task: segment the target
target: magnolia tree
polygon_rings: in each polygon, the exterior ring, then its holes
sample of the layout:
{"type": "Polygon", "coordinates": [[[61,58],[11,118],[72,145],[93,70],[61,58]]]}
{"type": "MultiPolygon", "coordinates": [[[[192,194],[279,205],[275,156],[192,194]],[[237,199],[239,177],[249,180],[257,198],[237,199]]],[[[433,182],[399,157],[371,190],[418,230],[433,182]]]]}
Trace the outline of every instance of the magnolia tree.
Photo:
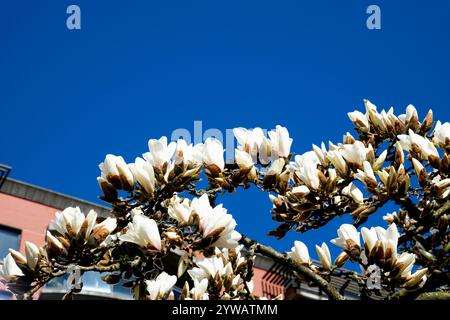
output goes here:
{"type": "MultiPolygon", "coordinates": [[[[103,193],[101,199],[112,205],[111,217],[101,220],[93,210],[85,214],[78,208],[69,208],[57,213],[48,228],[43,248],[27,241],[25,255],[11,249],[0,268],[0,274],[9,289],[19,298],[29,299],[50,280],[76,270],[102,272],[104,282],[129,287],[136,300],[174,299],[172,288],[176,283],[183,288],[180,299],[189,300],[223,299],[264,299],[253,294],[252,271],[255,254],[262,254],[290,267],[293,278],[319,287],[332,299],[345,299],[339,291],[329,283],[333,274],[358,282],[362,298],[381,296],[387,299],[448,296],[450,280],[449,266],[450,252],[449,218],[450,202],[450,123],[433,122],[432,110],[420,121],[415,107],[408,106],[405,114],[396,116],[393,109],[378,112],[374,104],[365,100],[365,113],[355,111],[348,114],[358,135],[345,134],[342,143],[324,143],[301,155],[291,153],[292,140],[286,128],[278,126],[266,136],[261,128],[251,129],[237,128],[233,130],[238,142],[233,163],[225,163],[223,146],[217,139],[209,138],[202,144],[192,145],[183,140],[168,143],[166,137],[149,141],[149,151],[128,165],[122,157],[109,154],[100,165],[101,175],[98,180],[103,193]],[[223,206],[215,203],[218,195],[252,186],[267,192],[273,205],[272,218],[280,225],[268,234],[281,238],[290,230],[302,233],[322,227],[337,216],[350,215],[354,224],[343,224],[337,231],[338,237],[330,241],[343,251],[333,260],[326,242],[314,247],[321,264],[313,264],[306,245],[296,240],[290,252],[283,254],[242,235],[236,230],[236,222],[223,206]],[[399,211],[384,215],[386,226],[362,227],[374,213],[393,203],[399,211]],[[359,264],[362,272],[343,270],[347,262],[359,264]],[[172,272],[166,266],[171,261],[179,261],[172,272]]],[[[74,284],[64,298],[69,298],[82,289],[74,284]]]]}

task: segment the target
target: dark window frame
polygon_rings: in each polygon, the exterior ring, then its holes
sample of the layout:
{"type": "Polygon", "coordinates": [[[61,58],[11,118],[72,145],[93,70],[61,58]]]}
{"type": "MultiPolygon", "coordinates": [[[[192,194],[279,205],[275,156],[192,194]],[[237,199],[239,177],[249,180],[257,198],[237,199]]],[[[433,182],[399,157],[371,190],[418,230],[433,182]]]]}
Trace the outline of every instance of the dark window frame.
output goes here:
{"type": "MultiPolygon", "coordinates": [[[[18,251],[20,250],[20,248],[22,240],[22,230],[17,228],[2,224],[0,224],[0,233],[4,230],[7,232],[14,233],[18,235],[18,247],[16,248],[12,248],[18,251]]],[[[3,259],[5,257],[0,257],[0,259],[3,259]]]]}

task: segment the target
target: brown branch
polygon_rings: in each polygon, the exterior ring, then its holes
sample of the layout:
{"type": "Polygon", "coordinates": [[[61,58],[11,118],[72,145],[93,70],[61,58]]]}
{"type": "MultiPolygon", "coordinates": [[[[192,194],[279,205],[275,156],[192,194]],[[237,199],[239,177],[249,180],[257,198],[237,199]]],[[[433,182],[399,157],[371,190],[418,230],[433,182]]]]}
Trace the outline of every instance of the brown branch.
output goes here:
{"type": "Polygon", "coordinates": [[[330,299],[335,300],[345,300],[344,296],[339,293],[336,288],[308,267],[307,266],[299,265],[294,262],[287,256],[278,252],[274,249],[268,246],[262,245],[251,239],[247,237],[243,236],[239,242],[247,247],[256,246],[256,250],[255,251],[263,255],[271,258],[275,261],[289,266],[293,270],[306,279],[314,283],[324,291],[328,295],[330,299]]]}
{"type": "Polygon", "coordinates": [[[417,300],[450,300],[450,291],[440,291],[438,292],[425,292],[419,295],[416,299],[417,300]]]}
{"type": "Polygon", "coordinates": [[[450,210],[450,201],[448,201],[441,206],[441,207],[434,211],[433,216],[434,218],[438,218],[439,217],[446,212],[450,210]]]}

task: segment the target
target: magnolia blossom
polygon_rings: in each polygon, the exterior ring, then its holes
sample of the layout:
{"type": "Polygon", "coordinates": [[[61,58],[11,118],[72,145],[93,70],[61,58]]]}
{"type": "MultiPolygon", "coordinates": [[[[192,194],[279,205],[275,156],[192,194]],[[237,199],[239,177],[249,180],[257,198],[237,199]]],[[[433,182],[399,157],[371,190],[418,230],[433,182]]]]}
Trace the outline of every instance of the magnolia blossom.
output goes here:
{"type": "Polygon", "coordinates": [[[346,177],[348,173],[348,166],[344,158],[341,153],[337,150],[331,150],[327,153],[327,157],[332,164],[334,166],[341,177],[346,177]]]}
{"type": "Polygon", "coordinates": [[[223,171],[225,166],[223,153],[224,151],[222,144],[219,140],[215,138],[210,137],[206,139],[203,148],[203,161],[205,165],[212,167],[216,167],[215,171],[216,170],[223,171]]]}
{"type": "Polygon", "coordinates": [[[129,191],[133,190],[134,186],[134,181],[133,176],[131,172],[123,158],[124,157],[108,154],[105,158],[104,162],[100,163],[99,167],[101,171],[101,179],[108,181],[114,188],[129,191]]]}
{"type": "Polygon", "coordinates": [[[25,251],[27,263],[28,267],[32,270],[36,270],[35,269],[38,263],[40,255],[40,251],[38,245],[37,247],[34,243],[27,241],[25,243],[25,251]]]}
{"type": "Polygon", "coordinates": [[[81,228],[84,222],[86,217],[81,211],[79,207],[69,207],[61,211],[55,212],[55,218],[49,225],[49,230],[55,230],[63,236],[76,237],[80,231],[81,228]]]}
{"type": "Polygon", "coordinates": [[[188,145],[184,139],[178,139],[177,141],[174,159],[175,164],[181,164],[179,163],[190,164],[201,164],[203,160],[203,144],[199,144],[195,145],[190,144],[188,145]]]}
{"type": "Polygon", "coordinates": [[[47,230],[46,237],[47,244],[49,248],[50,249],[57,254],[63,254],[67,253],[65,246],[54,236],[48,231],[47,230]]]}
{"type": "Polygon", "coordinates": [[[186,225],[190,223],[192,216],[193,209],[191,207],[189,199],[184,199],[182,202],[180,198],[179,198],[175,196],[171,199],[171,201],[168,208],[168,212],[169,216],[177,221],[182,225],[186,225]]]}
{"type": "Polygon", "coordinates": [[[150,194],[154,192],[155,188],[155,177],[154,170],[152,165],[149,161],[145,161],[144,159],[138,157],[135,159],[135,163],[128,164],[131,171],[135,180],[142,186],[146,192],[150,194]]]}
{"type": "Polygon", "coordinates": [[[425,137],[417,134],[410,129],[408,132],[408,135],[404,134],[398,136],[402,148],[410,152],[413,150],[413,146],[417,146],[416,147],[424,159],[428,159],[430,156],[434,157],[439,158],[439,154],[436,148],[432,142],[425,137]]]}
{"type": "Polygon", "coordinates": [[[411,253],[406,252],[402,252],[397,258],[395,263],[397,267],[399,272],[399,276],[405,278],[409,278],[410,276],[415,263],[415,255],[411,253]]]}
{"type": "Polygon", "coordinates": [[[176,143],[174,142],[167,143],[167,137],[163,136],[159,140],[155,139],[150,139],[148,142],[149,151],[143,154],[144,159],[148,161],[154,168],[162,169],[164,165],[170,162],[174,154],[176,147],[176,143]]]}
{"type": "Polygon", "coordinates": [[[152,280],[146,280],[145,283],[151,300],[158,300],[163,299],[167,295],[168,295],[172,287],[176,284],[177,280],[177,276],[170,275],[165,272],[163,272],[158,275],[156,279],[152,280]]]}
{"type": "Polygon", "coordinates": [[[127,229],[126,233],[120,236],[119,239],[124,242],[129,242],[137,244],[141,247],[146,248],[150,250],[154,250],[161,251],[161,240],[159,230],[157,225],[154,220],[142,215],[135,215],[132,222],[129,223],[127,229]]]}
{"type": "MultiPolygon", "coordinates": [[[[115,230],[117,226],[117,222],[115,218],[112,218],[108,217],[100,223],[92,225],[92,230],[90,233],[86,233],[89,240],[90,241],[95,241],[95,242],[103,244],[103,241],[115,230]]],[[[95,218],[96,216],[98,214],[95,214],[95,218]]]]}
{"type": "Polygon", "coordinates": [[[342,145],[339,151],[344,159],[349,163],[355,164],[359,167],[361,167],[364,161],[366,160],[367,156],[367,150],[364,144],[360,141],[356,141],[352,144],[346,144],[342,145]]]}
{"type": "Polygon", "coordinates": [[[307,247],[303,242],[299,241],[295,241],[293,246],[288,254],[290,258],[299,264],[310,265],[311,263],[309,252],[307,247]]]}
{"type": "Polygon", "coordinates": [[[217,274],[220,277],[224,277],[233,273],[232,264],[228,262],[225,266],[223,259],[217,256],[213,256],[208,258],[198,258],[194,257],[193,261],[197,267],[192,268],[192,269],[187,271],[191,278],[200,282],[204,279],[214,278],[217,274]]]}
{"type": "Polygon", "coordinates": [[[10,252],[5,258],[4,258],[2,263],[0,263],[0,278],[2,278],[8,282],[13,280],[16,278],[24,275],[22,271],[17,265],[14,259],[11,254],[10,252]]]}
{"type": "Polygon", "coordinates": [[[361,230],[361,234],[364,241],[365,246],[369,253],[378,245],[380,245],[384,253],[386,258],[391,257],[396,258],[397,254],[397,247],[399,235],[397,228],[395,223],[393,223],[386,229],[379,227],[373,227],[369,229],[364,226],[361,230]]]}
{"type": "Polygon", "coordinates": [[[226,209],[221,204],[213,208],[211,206],[207,195],[203,194],[200,198],[193,199],[191,206],[199,216],[200,220],[200,225],[204,238],[210,237],[216,240],[211,245],[228,248],[234,248],[238,245],[238,241],[242,238],[239,232],[235,231],[236,223],[231,214],[228,214],[226,209]]]}
{"type": "Polygon", "coordinates": [[[342,194],[351,198],[357,203],[362,203],[364,202],[364,198],[363,194],[359,188],[357,187],[352,183],[351,183],[342,189],[342,194]]]}
{"type": "Polygon", "coordinates": [[[324,143],[322,141],[321,146],[321,147],[318,146],[313,144],[312,147],[318,161],[323,167],[327,167],[329,163],[329,161],[327,158],[327,151],[324,143]]]}
{"type": "Polygon", "coordinates": [[[441,146],[445,147],[450,145],[450,123],[447,122],[442,124],[441,123],[440,121],[437,121],[433,136],[433,142],[440,145],[441,146]]]}
{"type": "Polygon", "coordinates": [[[310,192],[309,188],[308,187],[304,185],[300,185],[300,186],[293,187],[290,193],[295,194],[297,194],[301,197],[308,195],[310,192]]]}
{"type": "Polygon", "coordinates": [[[319,159],[314,151],[310,151],[303,154],[304,155],[299,155],[295,156],[295,162],[290,164],[290,168],[292,168],[297,176],[309,187],[317,190],[320,186],[319,171],[317,167],[319,163],[319,159]]]}
{"type": "Polygon", "coordinates": [[[348,113],[348,116],[350,119],[355,125],[361,129],[366,132],[369,131],[370,127],[369,121],[368,120],[365,114],[364,114],[359,111],[356,111],[348,113]]]}
{"type": "Polygon", "coordinates": [[[277,125],[275,130],[272,130],[268,132],[268,134],[270,138],[270,143],[274,152],[275,153],[280,157],[288,157],[290,153],[290,149],[292,144],[293,138],[292,140],[289,136],[288,130],[284,127],[277,125]]]}
{"type": "MultiPolygon", "coordinates": [[[[366,113],[367,117],[374,126],[379,129],[385,131],[387,128],[385,121],[389,117],[383,117],[383,115],[379,113],[378,114],[377,108],[374,104],[369,101],[369,100],[365,99],[364,102],[366,110],[366,113]]],[[[382,114],[386,114],[385,112],[382,114]]]]}
{"type": "Polygon", "coordinates": [[[40,255],[40,251],[38,247],[33,243],[26,241],[25,244],[25,256],[21,253],[11,248],[10,247],[9,252],[17,264],[21,265],[22,266],[27,266],[30,270],[34,271],[39,261],[40,255]]]}
{"type": "MultiPolygon", "coordinates": [[[[193,283],[194,287],[190,290],[191,297],[187,297],[184,299],[189,300],[209,300],[209,295],[207,291],[209,282],[207,278],[205,278],[201,280],[193,279],[193,283]]],[[[186,285],[188,288],[188,285],[186,281],[186,285]]]]}
{"type": "Polygon", "coordinates": [[[79,236],[83,238],[87,241],[95,241],[99,243],[103,241],[116,227],[116,219],[107,217],[101,224],[96,224],[97,214],[94,210],[90,210],[86,217],[81,211],[79,207],[69,207],[60,212],[61,211],[56,212],[55,219],[49,225],[49,229],[57,231],[60,235],[70,237],[75,237],[79,236]]]}
{"type": "Polygon", "coordinates": [[[396,212],[391,212],[393,213],[387,213],[387,214],[383,216],[383,220],[390,224],[391,223],[392,223],[398,219],[398,216],[396,212]]]}
{"type": "Polygon", "coordinates": [[[416,272],[410,275],[409,274],[408,280],[405,285],[408,289],[408,287],[413,287],[417,285],[420,287],[424,285],[427,280],[427,276],[426,275],[428,271],[428,268],[423,268],[416,271],[416,272]]]}
{"type": "Polygon", "coordinates": [[[243,151],[253,156],[255,156],[258,152],[260,147],[263,142],[264,134],[263,130],[261,128],[247,129],[239,127],[232,130],[239,144],[238,149],[243,151]]]}
{"type": "Polygon", "coordinates": [[[322,245],[320,246],[316,245],[316,251],[320,259],[322,265],[324,269],[329,270],[331,270],[331,255],[328,247],[326,243],[322,243],[322,245]]]}
{"type": "Polygon", "coordinates": [[[349,224],[344,224],[340,226],[340,227],[337,231],[338,237],[334,239],[331,240],[331,244],[332,243],[344,249],[351,249],[352,246],[355,245],[360,248],[360,235],[359,233],[353,225],[349,224]]]}
{"type": "Polygon", "coordinates": [[[235,152],[235,161],[241,169],[245,169],[252,168],[254,165],[254,163],[251,155],[248,153],[242,150],[236,149],[235,152]]]}
{"type": "Polygon", "coordinates": [[[373,171],[372,166],[368,161],[364,161],[363,164],[363,170],[358,169],[356,175],[355,173],[354,177],[362,182],[367,185],[372,187],[376,187],[377,185],[377,181],[373,171]]]}

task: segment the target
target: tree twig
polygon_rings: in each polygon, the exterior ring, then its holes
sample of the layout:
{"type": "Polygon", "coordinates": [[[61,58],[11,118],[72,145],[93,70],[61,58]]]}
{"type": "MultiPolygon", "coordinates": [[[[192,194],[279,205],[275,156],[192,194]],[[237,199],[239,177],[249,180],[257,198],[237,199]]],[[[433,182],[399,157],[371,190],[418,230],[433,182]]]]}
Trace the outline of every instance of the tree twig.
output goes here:
{"type": "Polygon", "coordinates": [[[242,236],[240,243],[245,245],[247,247],[256,246],[255,251],[263,255],[271,258],[275,261],[287,265],[294,271],[295,271],[306,279],[312,282],[322,289],[326,293],[330,299],[335,300],[345,300],[344,296],[339,293],[337,289],[324,279],[312,270],[306,266],[295,264],[290,258],[285,255],[278,252],[274,249],[268,246],[263,245],[245,236],[242,236]]]}

